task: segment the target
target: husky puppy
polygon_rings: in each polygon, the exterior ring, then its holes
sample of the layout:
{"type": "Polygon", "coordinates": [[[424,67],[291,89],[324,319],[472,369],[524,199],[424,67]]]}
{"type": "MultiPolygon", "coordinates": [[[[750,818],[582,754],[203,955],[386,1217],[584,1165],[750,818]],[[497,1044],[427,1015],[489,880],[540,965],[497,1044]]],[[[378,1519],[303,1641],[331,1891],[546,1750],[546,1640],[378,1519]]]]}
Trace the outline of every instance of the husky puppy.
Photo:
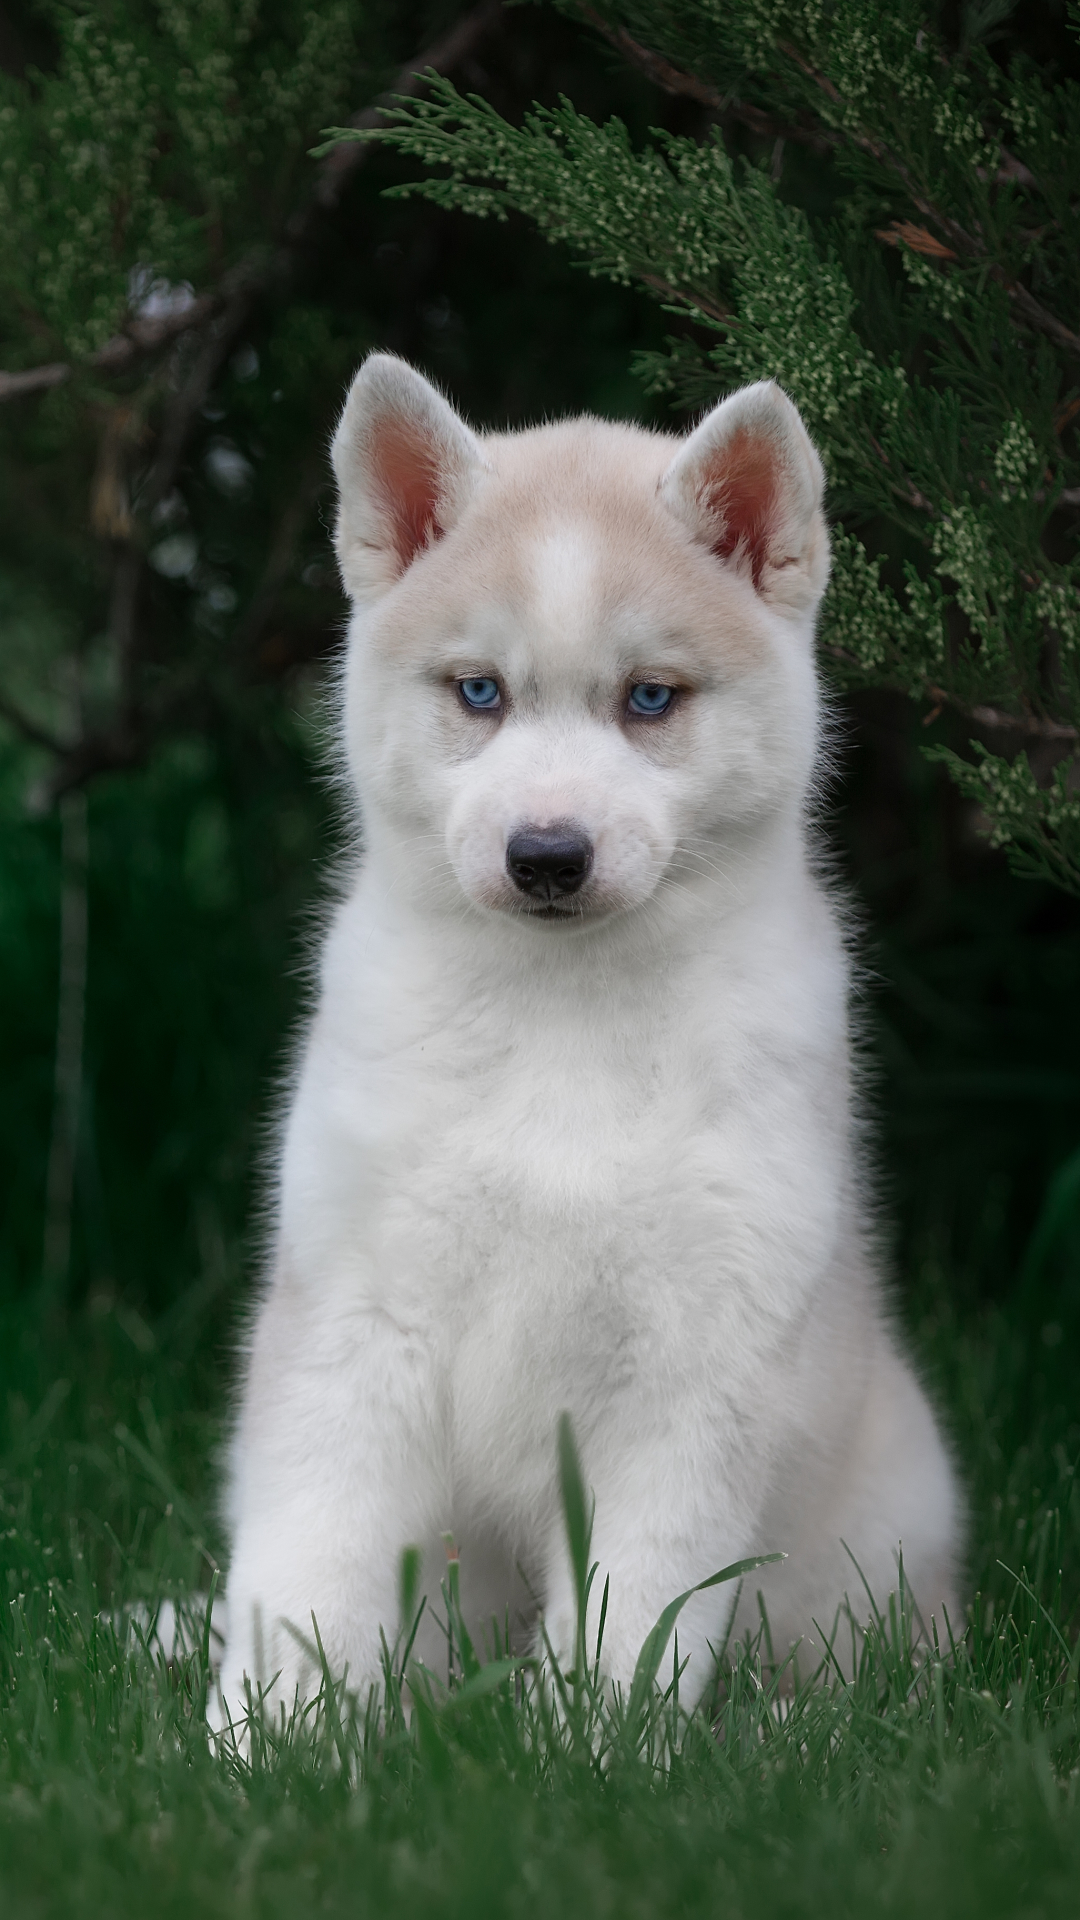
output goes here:
{"type": "MultiPolygon", "coordinates": [[[[769,381],[735,392],[684,439],[587,418],[510,434],[475,435],[427,381],[397,358],[373,354],[356,375],[332,447],[340,498],[335,545],[353,608],[343,686],[342,743],[363,826],[363,863],[324,940],[318,997],[283,1134],[272,1267],[253,1325],[231,1462],[229,1624],[221,1690],[235,1711],[249,1682],[289,1705],[319,1684],[309,1653],[314,1613],[328,1661],[363,1695],[380,1674],[380,1628],[394,1636],[401,1551],[421,1548],[427,1591],[437,1599],[448,1533],[460,1547],[463,1603],[475,1626],[542,1611],[555,1648],[573,1651],[573,1594],[556,1485],[557,1416],[568,1409],[595,1504],[596,1600],[611,1577],[602,1659],[611,1682],[627,1685],[642,1641],[669,1598],[737,1558],[779,1550],[789,1557],[748,1580],[735,1623],[731,1585],[696,1596],[679,1623],[689,1691],[705,1687],[725,1632],[757,1626],[760,1587],[777,1655],[806,1638],[813,1666],[846,1598],[864,1617],[898,1585],[898,1554],[922,1621],[956,1615],[962,1509],[948,1453],[883,1300],[853,1117],[848,958],[842,922],[816,867],[807,811],[823,727],[813,629],[829,566],[821,465],[793,404],[769,381]]],[[[420,1648],[437,1667],[439,1635],[420,1648]]]]}

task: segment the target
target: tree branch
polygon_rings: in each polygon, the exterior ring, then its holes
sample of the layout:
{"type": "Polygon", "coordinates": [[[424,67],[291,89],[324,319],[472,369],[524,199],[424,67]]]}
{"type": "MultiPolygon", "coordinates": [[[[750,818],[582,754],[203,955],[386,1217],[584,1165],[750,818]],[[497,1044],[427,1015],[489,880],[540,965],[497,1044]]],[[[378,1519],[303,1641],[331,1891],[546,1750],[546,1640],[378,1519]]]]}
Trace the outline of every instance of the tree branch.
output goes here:
{"type": "Polygon", "coordinates": [[[624,27],[613,27],[585,0],[579,0],[578,13],[633,66],[668,95],[690,99],[713,110],[721,118],[735,121],[761,137],[773,140],[781,138],[820,152],[832,150],[839,144],[839,137],[830,130],[784,120],[732,95],[723,95],[709,83],[674,65],[633,38],[624,27]]]}
{"type": "MultiPolygon", "coordinates": [[[[1029,713],[1011,713],[987,704],[968,704],[952,692],[928,681],[923,688],[924,696],[934,703],[934,710],[927,718],[927,723],[947,707],[974,725],[988,730],[1018,734],[1027,739],[1059,744],[1064,746],[1080,744],[1080,730],[1073,726],[1050,718],[1029,713]]],[[[859,662],[843,648],[826,644],[822,650],[843,666],[858,670],[859,662]]]]}
{"type": "MultiPolygon", "coordinates": [[[[427,72],[447,73],[462,62],[481,39],[503,21],[503,0],[482,0],[480,4],[457,21],[434,43],[402,68],[389,88],[370,104],[353,115],[347,124],[356,129],[375,128],[382,124],[382,111],[403,97],[411,98],[425,91],[427,72]]],[[[330,210],[336,205],[348,177],[363,164],[370,150],[364,142],[348,142],[335,146],[321,163],[320,175],[312,197],[314,209],[330,210]]],[[[306,219],[306,209],[286,228],[289,239],[296,238],[296,221],[306,219]]]]}
{"type": "MultiPolygon", "coordinates": [[[[845,137],[900,180],[915,207],[948,238],[955,253],[986,264],[989,277],[1003,288],[1024,323],[1054,341],[1063,350],[1080,357],[1080,334],[1069,328],[996,262],[991,261],[984,246],[922,194],[908,168],[887,145],[870,134],[837,131],[781,119],[733,96],[722,95],[714,86],[677,67],[633,38],[624,27],[614,28],[587,0],[579,0],[578,11],[625,59],[669,95],[689,98],[765,138],[790,140],[819,152],[835,151],[845,137]]],[[[780,42],[780,49],[835,106],[844,104],[835,84],[813,66],[792,42],[780,42]]],[[[1006,154],[1001,176],[1034,184],[1030,171],[1006,154]]]]}
{"type": "Polygon", "coordinates": [[[72,368],[67,363],[55,362],[33,367],[21,372],[0,371],[0,402],[28,393],[49,389],[62,383],[69,377],[72,368]]]}
{"type": "MultiPolygon", "coordinates": [[[[142,356],[172,342],[181,335],[203,325],[221,306],[221,294],[211,293],[179,306],[173,312],[150,319],[133,314],[119,333],[88,357],[85,365],[106,375],[114,375],[124,370],[142,356]]],[[[0,403],[27,393],[49,389],[65,382],[75,369],[70,362],[52,362],[18,372],[0,371],[0,403]]]]}
{"type": "Polygon", "coordinates": [[[637,276],[643,284],[663,299],[700,313],[717,322],[725,322],[730,319],[730,309],[713,296],[698,290],[688,291],[674,287],[658,275],[644,273],[637,276]]]}
{"type": "Polygon", "coordinates": [[[1065,744],[1079,742],[1080,732],[1077,728],[1045,716],[1011,714],[989,705],[966,706],[944,690],[932,685],[927,685],[927,695],[941,705],[947,704],[974,724],[993,730],[1018,732],[1028,738],[1065,744]]]}
{"type": "MultiPolygon", "coordinates": [[[[958,222],[946,214],[922,193],[908,167],[886,144],[870,134],[849,132],[845,135],[851,142],[899,180],[916,208],[937,227],[957,253],[985,265],[989,277],[1002,287],[1027,325],[1051,339],[1064,351],[1080,356],[1080,334],[1067,327],[999,264],[991,259],[985,247],[958,222]]],[[[779,42],[779,48],[834,105],[843,105],[842,98],[834,83],[816,69],[791,42],[779,42]]]]}
{"type": "MultiPolygon", "coordinates": [[[[241,282],[248,288],[248,308],[257,294],[279,277],[319,216],[336,207],[348,177],[363,163],[368,149],[359,143],[334,149],[321,164],[315,185],[283,228],[283,247],[276,253],[265,248],[225,276],[221,285],[167,314],[147,319],[134,312],[118,332],[82,364],[109,377],[124,371],[142,357],[224,316],[223,339],[230,340],[248,312],[237,320],[237,291],[241,282]]],[[[381,109],[399,95],[414,96],[424,89],[427,71],[446,72],[455,67],[502,18],[502,0],[485,0],[400,70],[388,91],[352,117],[349,125],[360,127],[379,125],[381,109]]],[[[74,363],[54,362],[17,372],[0,371],[0,402],[60,385],[76,371],[74,363]]]]}
{"type": "Polygon", "coordinates": [[[182,460],[185,446],[194,421],[207,400],[212,384],[235,338],[245,324],[257,293],[263,290],[264,274],[239,271],[232,278],[232,284],[224,299],[222,309],[208,325],[193,362],[167,410],[155,459],[139,493],[138,505],[142,511],[150,511],[172,491],[182,460]]]}

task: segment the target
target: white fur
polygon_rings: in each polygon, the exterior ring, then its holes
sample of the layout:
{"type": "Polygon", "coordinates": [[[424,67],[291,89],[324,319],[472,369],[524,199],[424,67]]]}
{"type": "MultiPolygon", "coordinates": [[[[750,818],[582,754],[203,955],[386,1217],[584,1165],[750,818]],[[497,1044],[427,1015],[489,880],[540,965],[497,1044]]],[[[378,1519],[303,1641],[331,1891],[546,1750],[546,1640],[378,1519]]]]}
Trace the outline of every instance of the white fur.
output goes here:
{"type": "MultiPolygon", "coordinates": [[[[596,1594],[611,1575],[604,1665],[625,1685],[643,1638],[671,1596],[740,1556],[782,1550],[789,1559],[748,1582],[736,1630],[756,1625],[761,1586],[777,1651],[831,1626],[845,1596],[867,1611],[853,1555],[880,1605],[895,1585],[898,1548],[923,1617],[955,1606],[961,1511],[947,1452],[882,1302],[854,1141],[845,938],[808,848],[807,806],[821,729],[812,629],[828,566],[820,465],[793,406],[768,382],[726,400],[686,442],[589,420],[477,439],[421,377],[388,356],[372,356],[357,375],[335,443],[341,566],[355,600],[344,689],[344,748],[364,819],[365,859],[324,943],[319,996],[283,1140],[273,1267],[255,1322],[233,1453],[226,1702],[240,1704],[245,1674],[288,1702],[318,1682],[300,1641],[315,1614],[330,1664],[362,1692],[379,1676],[379,1627],[394,1637],[401,1550],[421,1547],[427,1591],[437,1597],[448,1531],[460,1546],[464,1600],[477,1629],[507,1611],[527,1639],[531,1591],[559,1648],[572,1644],[572,1596],[556,1490],[555,1437],[559,1410],[569,1409],[595,1506],[596,1594]],[[556,922],[532,914],[505,870],[514,828],[567,820],[589,831],[596,862],[574,911],[556,922]],[[686,686],[670,719],[627,723],[626,689],[640,679],[686,686]],[[496,720],[464,710],[455,679],[497,675],[506,703],[496,720]]],[[[679,1625],[691,1689],[705,1685],[735,1594],[723,1587],[693,1600],[679,1625]]]]}

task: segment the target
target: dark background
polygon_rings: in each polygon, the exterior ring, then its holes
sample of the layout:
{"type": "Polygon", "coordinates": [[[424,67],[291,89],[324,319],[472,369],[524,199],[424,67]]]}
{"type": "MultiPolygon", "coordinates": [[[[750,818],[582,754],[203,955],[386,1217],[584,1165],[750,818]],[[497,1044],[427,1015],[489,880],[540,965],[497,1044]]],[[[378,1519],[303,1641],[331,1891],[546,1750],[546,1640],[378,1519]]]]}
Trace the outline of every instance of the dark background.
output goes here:
{"type": "MultiPolygon", "coordinates": [[[[434,376],[478,425],[514,425],[580,409],[681,426],[644,399],[628,368],[634,349],[658,344],[673,322],[645,299],[588,277],[519,222],[482,223],[383,195],[404,173],[388,155],[373,151],[311,240],[289,292],[259,311],[246,342],[259,362],[231,360],[218,384],[184,484],[213,520],[220,554],[250,585],[221,644],[221,670],[136,765],[90,782],[89,954],[84,1079],[74,1196],[72,1256],[63,1299],[48,1306],[73,1326],[108,1311],[172,1351],[176,1365],[217,1400],[257,1260],[261,1168],[302,1008],[311,931],[342,830],[324,755],[324,702],[345,616],[332,569],[326,440],[348,375],[365,348],[389,347],[434,376]],[[249,618],[274,528],[281,468],[310,474],[307,520],[273,613],[249,618]],[[257,474],[248,498],[213,499],[198,458],[223,430],[246,449],[257,474]]],[[[868,695],[836,700],[839,767],[822,822],[852,914],[861,962],[860,1013],[883,1212],[901,1299],[910,1314],[1015,1312],[1017,1348],[1070,1422],[1080,1233],[1080,905],[1048,887],[1013,879],[939,769],[923,762],[921,717],[899,697],[868,695]]],[[[57,1009],[60,871],[57,815],[33,811],[36,755],[12,734],[0,737],[0,1287],[7,1302],[32,1302],[39,1289],[57,1009]]],[[[594,118],[620,113],[638,136],[651,124],[690,130],[694,112],[663,97],[556,13],[519,7],[455,77],[511,115],[565,93],[594,118]]],[[[49,568],[48,411],[29,399],[8,404],[0,421],[0,645],[36,645],[27,576],[49,568]]],[[[0,64],[49,59],[48,31],[28,9],[0,14],[0,64]]],[[[1027,7],[1017,31],[1071,59],[1054,7],[1027,7]]],[[[396,10],[387,33],[402,60],[431,33],[430,19],[396,10]]],[[[52,580],[40,630],[63,617],[63,597],[52,580]]],[[[180,588],[157,588],[166,625],[180,588]]],[[[62,512],[86,512],[74,492],[62,512]]]]}

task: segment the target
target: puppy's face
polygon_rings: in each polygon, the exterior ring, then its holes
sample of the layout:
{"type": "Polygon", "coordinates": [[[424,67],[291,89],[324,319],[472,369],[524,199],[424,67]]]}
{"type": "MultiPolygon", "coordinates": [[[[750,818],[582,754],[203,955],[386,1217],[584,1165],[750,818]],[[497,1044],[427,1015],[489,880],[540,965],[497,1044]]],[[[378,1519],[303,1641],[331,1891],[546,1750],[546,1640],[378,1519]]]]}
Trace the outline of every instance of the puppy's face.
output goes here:
{"type": "MultiPolygon", "coordinates": [[[[816,489],[806,527],[792,531],[777,508],[776,465],[752,467],[741,518],[707,497],[713,469],[702,476],[698,435],[684,443],[587,420],[478,442],[420,378],[396,362],[375,363],[392,400],[362,388],[371,362],[359,374],[334,450],[343,495],[338,540],[346,580],[357,602],[347,671],[346,744],[374,847],[387,846],[412,891],[561,929],[640,907],[659,892],[723,883],[725,848],[779,808],[801,804],[815,749],[817,714],[811,647],[813,612],[828,563],[816,489]]],[[[816,462],[791,406],[770,389],[805,467],[816,484],[816,462]]]]}

